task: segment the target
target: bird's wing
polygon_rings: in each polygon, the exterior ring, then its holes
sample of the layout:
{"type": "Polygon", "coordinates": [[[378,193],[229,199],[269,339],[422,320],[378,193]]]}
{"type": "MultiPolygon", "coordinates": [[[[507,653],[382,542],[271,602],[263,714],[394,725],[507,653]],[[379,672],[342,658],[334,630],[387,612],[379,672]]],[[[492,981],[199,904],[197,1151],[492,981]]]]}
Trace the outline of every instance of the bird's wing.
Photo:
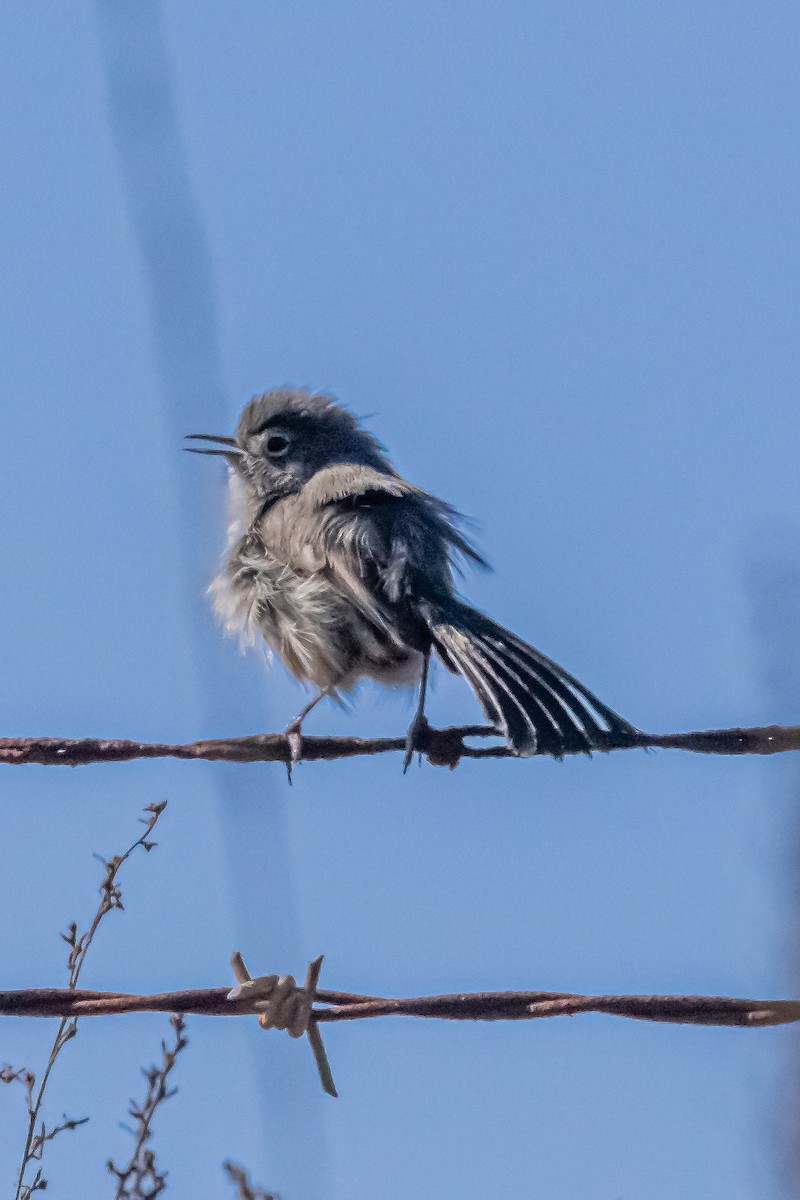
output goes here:
{"type": "Polygon", "coordinates": [[[293,500],[291,522],[284,535],[291,563],[303,570],[324,572],[335,589],[347,597],[370,621],[383,630],[397,634],[399,617],[401,638],[417,640],[413,628],[405,630],[405,624],[416,625],[415,608],[418,598],[452,595],[452,561],[457,554],[482,564],[483,560],[454,524],[457,514],[445,504],[410,484],[397,475],[384,473],[367,466],[344,464],[318,471],[293,500]]]}

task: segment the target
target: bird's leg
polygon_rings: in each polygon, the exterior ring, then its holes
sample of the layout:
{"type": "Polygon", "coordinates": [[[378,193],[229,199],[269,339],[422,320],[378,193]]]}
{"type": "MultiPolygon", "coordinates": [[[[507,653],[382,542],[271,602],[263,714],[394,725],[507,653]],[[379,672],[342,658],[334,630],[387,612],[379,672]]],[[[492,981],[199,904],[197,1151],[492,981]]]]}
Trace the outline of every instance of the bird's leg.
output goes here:
{"type": "Polygon", "coordinates": [[[430,663],[430,656],[431,652],[430,647],[423,653],[423,661],[420,678],[417,708],[411,724],[407,732],[403,768],[403,774],[407,771],[421,736],[427,731],[428,723],[424,712],[430,663]]]}
{"type": "Polygon", "coordinates": [[[321,690],[301,711],[290,723],[284,731],[289,747],[289,760],[287,764],[288,777],[291,785],[292,768],[301,761],[302,753],[302,724],[304,720],[320,701],[329,695],[335,690],[332,686],[321,690]]]}

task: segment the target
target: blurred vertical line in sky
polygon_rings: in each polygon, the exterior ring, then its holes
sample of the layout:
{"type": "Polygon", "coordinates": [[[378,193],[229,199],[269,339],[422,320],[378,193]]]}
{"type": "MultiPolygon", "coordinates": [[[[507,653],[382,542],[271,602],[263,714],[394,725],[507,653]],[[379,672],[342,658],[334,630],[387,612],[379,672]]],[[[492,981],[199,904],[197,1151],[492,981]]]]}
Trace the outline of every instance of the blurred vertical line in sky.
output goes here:
{"type": "MultiPolygon", "coordinates": [[[[797,724],[800,692],[800,545],[777,544],[757,554],[748,574],[751,609],[761,661],[761,671],[770,703],[770,722],[797,724]]],[[[784,1184],[786,1195],[800,1195],[800,1038],[795,1034],[792,1040],[794,1054],[784,1068],[781,1095],[776,1104],[776,1111],[782,1121],[784,1184]]],[[[791,927],[786,931],[792,996],[800,993],[800,820],[795,816],[795,828],[787,831],[789,848],[783,868],[791,872],[791,927]]],[[[795,763],[786,765],[792,772],[790,788],[796,802],[795,813],[800,812],[800,776],[795,763]]]]}
{"type": "MultiPolygon", "coordinates": [[[[174,450],[172,482],[179,496],[183,560],[180,565],[189,621],[194,632],[201,708],[208,733],[229,729],[233,720],[250,732],[266,719],[264,695],[243,672],[231,672],[220,636],[208,637],[210,618],[205,600],[204,554],[210,531],[222,532],[211,488],[198,488],[195,461],[181,455],[182,437],[189,432],[226,432],[211,256],[192,188],[176,117],[169,62],[164,43],[159,4],[149,0],[96,0],[101,49],[107,78],[109,111],[133,229],[144,261],[155,357],[164,403],[164,428],[174,450]]],[[[300,943],[296,905],[292,893],[284,821],[275,797],[266,796],[267,773],[224,769],[213,771],[221,807],[238,944],[255,970],[303,973],[303,963],[295,961],[300,943]]],[[[264,1094],[269,1184],[300,1200],[323,1200],[328,1191],[321,1139],[320,1109],[303,1112],[303,1140],[300,1145],[287,1112],[307,1106],[294,1056],[284,1067],[265,1049],[258,1074],[264,1094]]],[[[198,904],[215,902],[203,894],[198,904]]]]}

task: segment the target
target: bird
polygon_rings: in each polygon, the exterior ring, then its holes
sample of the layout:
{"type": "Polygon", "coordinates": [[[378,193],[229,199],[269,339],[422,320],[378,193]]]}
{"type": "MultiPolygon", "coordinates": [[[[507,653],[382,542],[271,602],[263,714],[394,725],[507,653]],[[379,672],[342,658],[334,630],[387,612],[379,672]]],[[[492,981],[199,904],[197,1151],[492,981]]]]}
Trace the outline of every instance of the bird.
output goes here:
{"type": "Polygon", "coordinates": [[[185,447],[193,452],[224,457],[228,464],[233,517],[226,565],[211,585],[215,610],[225,629],[251,644],[261,636],[299,682],[314,686],[316,694],[287,727],[292,761],[299,761],[303,721],[324,697],[340,700],[366,678],[382,684],[417,686],[419,701],[405,740],[404,771],[428,730],[425,708],[432,655],[471,687],[491,727],[515,756],[552,755],[604,749],[637,730],[560,666],[460,597],[453,576],[464,564],[489,565],[463,531],[461,515],[444,501],[403,479],[383,446],[346,407],[330,395],[281,387],[253,398],[244,408],[234,437],[192,433],[187,439],[212,443],[213,447],[185,447]]]}

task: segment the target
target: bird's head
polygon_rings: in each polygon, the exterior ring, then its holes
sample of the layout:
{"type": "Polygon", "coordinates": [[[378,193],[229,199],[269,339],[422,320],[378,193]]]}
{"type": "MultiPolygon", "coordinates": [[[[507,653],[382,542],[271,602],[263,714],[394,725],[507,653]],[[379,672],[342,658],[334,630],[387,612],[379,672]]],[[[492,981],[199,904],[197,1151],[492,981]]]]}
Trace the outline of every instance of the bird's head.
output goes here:
{"type": "Polygon", "coordinates": [[[244,409],[234,438],[199,434],[189,435],[190,439],[216,443],[219,448],[189,448],[192,452],[224,457],[242,478],[251,501],[257,504],[298,492],[320,469],[341,464],[365,465],[390,475],[394,472],[380,444],[360,426],[356,418],[329,396],[301,391],[281,389],[255,396],[244,409]]]}

